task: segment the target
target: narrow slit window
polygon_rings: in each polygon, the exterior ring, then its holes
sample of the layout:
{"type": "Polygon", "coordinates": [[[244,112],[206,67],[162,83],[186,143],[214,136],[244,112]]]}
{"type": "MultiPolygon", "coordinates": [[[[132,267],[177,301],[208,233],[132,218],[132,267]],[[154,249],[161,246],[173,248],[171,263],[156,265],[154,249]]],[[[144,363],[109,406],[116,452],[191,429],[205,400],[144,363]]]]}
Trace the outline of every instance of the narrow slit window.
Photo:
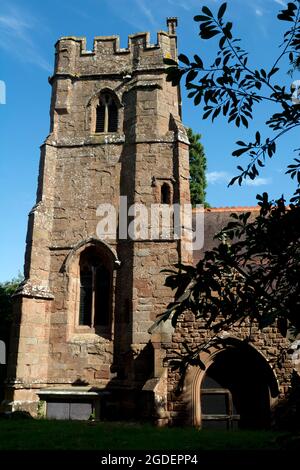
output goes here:
{"type": "Polygon", "coordinates": [[[171,192],[169,184],[165,183],[164,183],[161,188],[161,204],[171,204],[171,192]]]}

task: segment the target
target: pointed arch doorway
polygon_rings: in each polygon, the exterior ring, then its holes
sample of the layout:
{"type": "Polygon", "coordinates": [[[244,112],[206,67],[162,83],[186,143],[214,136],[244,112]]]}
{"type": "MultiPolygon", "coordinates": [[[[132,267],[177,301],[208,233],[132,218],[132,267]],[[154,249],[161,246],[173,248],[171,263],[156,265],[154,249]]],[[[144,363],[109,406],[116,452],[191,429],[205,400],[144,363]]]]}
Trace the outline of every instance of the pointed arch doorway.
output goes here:
{"type": "Polygon", "coordinates": [[[206,362],[206,371],[196,371],[194,376],[192,396],[193,402],[193,423],[204,429],[210,428],[217,429],[264,429],[269,427],[271,423],[271,403],[278,395],[278,385],[274,373],[265,358],[253,347],[246,343],[236,340],[230,340],[227,345],[214,352],[206,362]]]}

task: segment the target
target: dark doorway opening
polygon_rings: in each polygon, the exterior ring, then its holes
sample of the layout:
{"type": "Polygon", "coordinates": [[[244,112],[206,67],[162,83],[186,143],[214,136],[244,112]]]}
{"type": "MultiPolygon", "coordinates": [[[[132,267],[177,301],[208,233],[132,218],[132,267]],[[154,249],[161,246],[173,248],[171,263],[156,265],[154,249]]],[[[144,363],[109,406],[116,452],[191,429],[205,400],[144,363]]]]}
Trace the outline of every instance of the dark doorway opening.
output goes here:
{"type": "Polygon", "coordinates": [[[272,372],[268,364],[256,350],[248,346],[230,347],[217,354],[215,360],[207,370],[201,386],[201,404],[202,428],[212,428],[233,429],[238,427],[244,429],[262,429],[270,427],[270,389],[272,377],[272,372]]]}

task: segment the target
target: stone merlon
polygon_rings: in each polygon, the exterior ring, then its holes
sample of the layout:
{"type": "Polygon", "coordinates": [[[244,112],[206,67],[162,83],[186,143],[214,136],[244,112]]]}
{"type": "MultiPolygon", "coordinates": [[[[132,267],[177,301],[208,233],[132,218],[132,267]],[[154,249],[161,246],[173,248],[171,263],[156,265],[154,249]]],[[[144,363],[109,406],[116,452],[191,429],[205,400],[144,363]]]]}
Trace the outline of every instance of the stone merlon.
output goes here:
{"type": "Polygon", "coordinates": [[[76,76],[90,74],[122,74],[143,69],[147,70],[156,68],[162,65],[162,58],[166,57],[176,59],[176,23],[175,18],[167,21],[168,28],[168,32],[160,31],[157,34],[157,44],[151,44],[150,39],[150,34],[147,32],[138,33],[128,36],[128,48],[120,48],[120,36],[98,36],[94,38],[93,51],[88,51],[86,47],[86,38],[82,37],[69,36],[60,38],[56,45],[55,74],[68,74],[76,76]]]}

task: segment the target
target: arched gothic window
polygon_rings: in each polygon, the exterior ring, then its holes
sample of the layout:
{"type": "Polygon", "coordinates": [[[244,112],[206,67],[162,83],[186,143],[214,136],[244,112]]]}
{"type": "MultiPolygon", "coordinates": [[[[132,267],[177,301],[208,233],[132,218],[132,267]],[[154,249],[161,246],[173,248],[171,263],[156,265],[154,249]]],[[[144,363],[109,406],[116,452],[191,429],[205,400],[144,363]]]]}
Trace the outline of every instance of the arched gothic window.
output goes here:
{"type": "Polygon", "coordinates": [[[118,107],[114,98],[110,92],[105,92],[100,94],[99,103],[96,109],[96,126],[95,133],[101,133],[118,132],[118,107]]]}
{"type": "Polygon", "coordinates": [[[95,248],[91,247],[85,250],[81,255],[80,260],[80,291],[79,326],[88,326],[97,329],[97,327],[109,327],[111,314],[112,273],[103,260],[95,248]]]}

